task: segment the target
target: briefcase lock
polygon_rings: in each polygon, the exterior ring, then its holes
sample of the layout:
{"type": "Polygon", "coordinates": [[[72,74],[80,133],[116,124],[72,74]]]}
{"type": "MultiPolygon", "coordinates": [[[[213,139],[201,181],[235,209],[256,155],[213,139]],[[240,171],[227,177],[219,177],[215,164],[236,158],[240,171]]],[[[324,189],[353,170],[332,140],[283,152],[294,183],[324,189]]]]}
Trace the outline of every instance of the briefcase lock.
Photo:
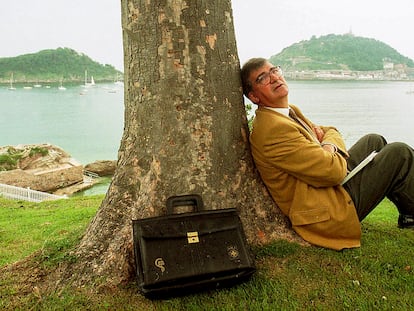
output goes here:
{"type": "Polygon", "coordinates": [[[187,237],[189,245],[190,244],[199,243],[199,241],[198,232],[187,232],[187,237]]]}

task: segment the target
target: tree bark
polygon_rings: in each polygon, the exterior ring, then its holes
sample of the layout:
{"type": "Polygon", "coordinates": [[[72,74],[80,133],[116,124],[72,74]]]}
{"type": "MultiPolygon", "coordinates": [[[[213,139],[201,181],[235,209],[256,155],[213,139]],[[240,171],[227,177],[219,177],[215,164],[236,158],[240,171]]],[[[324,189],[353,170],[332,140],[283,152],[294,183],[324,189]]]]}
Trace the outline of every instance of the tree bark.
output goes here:
{"type": "Polygon", "coordinates": [[[233,20],[230,0],[212,1],[156,0],[122,0],[122,24],[124,37],[125,85],[125,126],[118,156],[117,168],[107,195],[74,254],[78,259],[76,263],[66,270],[74,272],[70,280],[80,284],[102,277],[106,284],[116,285],[135,277],[131,220],[165,214],[165,203],[168,196],[195,193],[202,195],[206,209],[216,209],[236,207],[239,211],[249,243],[255,244],[264,243],[280,238],[298,239],[288,227],[286,220],[269,196],[256,171],[250,153],[248,139],[249,134],[239,75],[240,69],[233,26],[233,20]]]}

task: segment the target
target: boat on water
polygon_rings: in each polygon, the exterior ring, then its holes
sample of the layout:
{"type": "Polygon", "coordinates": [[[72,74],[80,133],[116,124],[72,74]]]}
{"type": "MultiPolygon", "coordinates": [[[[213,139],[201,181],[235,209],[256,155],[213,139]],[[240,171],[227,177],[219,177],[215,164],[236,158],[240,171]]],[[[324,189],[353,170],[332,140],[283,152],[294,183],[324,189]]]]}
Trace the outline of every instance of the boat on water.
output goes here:
{"type": "Polygon", "coordinates": [[[14,77],[13,79],[13,73],[11,73],[10,84],[8,88],[10,90],[16,90],[16,89],[13,85],[13,81],[14,77]]]}
{"type": "Polygon", "coordinates": [[[60,83],[60,86],[57,88],[60,90],[66,90],[66,89],[63,85],[63,78],[60,83]]]}
{"type": "Polygon", "coordinates": [[[88,74],[86,69],[85,71],[85,76],[84,87],[90,87],[95,85],[95,82],[93,76],[91,76],[91,82],[88,82],[88,74]]]}
{"type": "Polygon", "coordinates": [[[115,78],[114,83],[116,85],[122,85],[123,87],[124,83],[124,82],[120,80],[118,74],[117,74],[115,78]]]}

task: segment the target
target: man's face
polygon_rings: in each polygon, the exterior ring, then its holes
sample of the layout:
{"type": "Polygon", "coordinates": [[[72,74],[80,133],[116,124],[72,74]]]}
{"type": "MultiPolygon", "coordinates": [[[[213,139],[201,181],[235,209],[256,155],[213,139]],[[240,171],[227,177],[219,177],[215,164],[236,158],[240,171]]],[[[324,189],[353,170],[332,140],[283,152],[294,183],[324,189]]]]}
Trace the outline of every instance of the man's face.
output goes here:
{"type": "Polygon", "coordinates": [[[253,102],[261,106],[265,106],[279,108],[287,107],[287,97],[289,89],[285,80],[283,76],[279,75],[277,70],[275,66],[267,62],[262,67],[257,70],[251,72],[249,79],[252,85],[252,91],[248,94],[248,98],[253,102]]]}

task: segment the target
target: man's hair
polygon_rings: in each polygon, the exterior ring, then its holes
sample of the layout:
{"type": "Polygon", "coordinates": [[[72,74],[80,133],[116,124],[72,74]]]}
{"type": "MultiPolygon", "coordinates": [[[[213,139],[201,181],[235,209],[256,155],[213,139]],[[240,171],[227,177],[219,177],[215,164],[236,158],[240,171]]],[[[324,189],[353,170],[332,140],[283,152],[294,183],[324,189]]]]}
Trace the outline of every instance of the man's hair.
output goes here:
{"type": "Polygon", "coordinates": [[[262,67],[268,60],[264,58],[253,58],[249,60],[242,66],[241,71],[241,77],[242,83],[243,93],[247,96],[252,89],[252,86],[249,80],[249,79],[251,72],[256,70],[262,67]]]}

